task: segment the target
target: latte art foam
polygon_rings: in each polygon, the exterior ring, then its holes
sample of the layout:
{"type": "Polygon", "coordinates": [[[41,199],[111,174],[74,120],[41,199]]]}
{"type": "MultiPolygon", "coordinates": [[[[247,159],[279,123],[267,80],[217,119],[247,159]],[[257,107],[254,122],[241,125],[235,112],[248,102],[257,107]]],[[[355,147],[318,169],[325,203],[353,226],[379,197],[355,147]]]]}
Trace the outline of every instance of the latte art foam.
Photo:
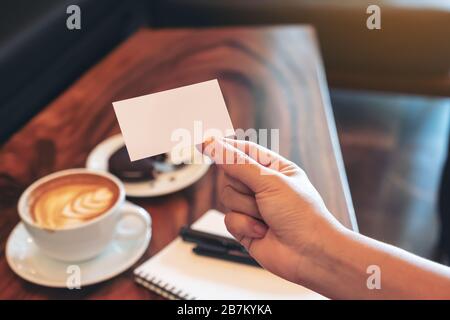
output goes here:
{"type": "Polygon", "coordinates": [[[85,174],[75,174],[54,179],[42,185],[35,190],[31,208],[31,213],[34,221],[41,227],[49,229],[60,229],[75,226],[86,222],[97,217],[106,212],[115,204],[118,198],[118,188],[114,183],[107,179],[100,176],[85,174]]]}

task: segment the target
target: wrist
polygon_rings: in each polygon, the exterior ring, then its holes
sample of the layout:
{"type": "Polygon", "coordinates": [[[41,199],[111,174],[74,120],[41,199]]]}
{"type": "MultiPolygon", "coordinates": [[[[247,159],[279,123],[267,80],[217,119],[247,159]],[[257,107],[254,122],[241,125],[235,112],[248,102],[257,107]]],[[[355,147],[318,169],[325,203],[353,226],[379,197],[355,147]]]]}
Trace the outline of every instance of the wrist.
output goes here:
{"type": "Polygon", "coordinates": [[[316,231],[315,240],[311,241],[309,245],[304,247],[300,250],[297,269],[297,283],[318,292],[324,292],[327,281],[333,279],[338,270],[337,269],[340,264],[340,260],[344,250],[348,248],[348,243],[351,239],[352,231],[339,224],[331,224],[323,227],[316,231]]]}

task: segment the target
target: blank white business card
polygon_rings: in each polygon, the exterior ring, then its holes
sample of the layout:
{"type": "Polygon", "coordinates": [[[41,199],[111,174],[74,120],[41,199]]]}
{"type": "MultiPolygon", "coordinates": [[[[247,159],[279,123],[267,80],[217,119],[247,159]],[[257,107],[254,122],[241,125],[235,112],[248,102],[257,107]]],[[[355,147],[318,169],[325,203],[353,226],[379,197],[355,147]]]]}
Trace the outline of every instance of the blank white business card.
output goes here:
{"type": "Polygon", "coordinates": [[[113,103],[114,108],[130,158],[133,161],[163,153],[169,152],[180,143],[194,145],[204,142],[210,136],[220,137],[234,135],[234,129],[217,79],[178,88],[119,101],[113,103]]]}

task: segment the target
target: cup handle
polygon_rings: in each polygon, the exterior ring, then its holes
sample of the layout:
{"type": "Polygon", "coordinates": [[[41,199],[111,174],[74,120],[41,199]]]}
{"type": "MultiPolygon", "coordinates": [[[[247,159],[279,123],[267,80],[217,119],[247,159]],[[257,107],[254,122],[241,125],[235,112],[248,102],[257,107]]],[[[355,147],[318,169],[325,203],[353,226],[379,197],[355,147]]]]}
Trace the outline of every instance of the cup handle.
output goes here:
{"type": "MultiPolygon", "coordinates": [[[[150,216],[146,210],[138,206],[127,201],[126,200],[121,209],[120,216],[119,220],[116,227],[116,233],[115,237],[119,240],[134,240],[143,233],[142,231],[150,228],[151,224],[151,220],[150,216]],[[125,226],[120,224],[124,224],[124,219],[128,217],[133,217],[137,218],[140,222],[142,226],[138,229],[125,226]]],[[[136,224],[133,225],[136,226],[136,224]]]]}

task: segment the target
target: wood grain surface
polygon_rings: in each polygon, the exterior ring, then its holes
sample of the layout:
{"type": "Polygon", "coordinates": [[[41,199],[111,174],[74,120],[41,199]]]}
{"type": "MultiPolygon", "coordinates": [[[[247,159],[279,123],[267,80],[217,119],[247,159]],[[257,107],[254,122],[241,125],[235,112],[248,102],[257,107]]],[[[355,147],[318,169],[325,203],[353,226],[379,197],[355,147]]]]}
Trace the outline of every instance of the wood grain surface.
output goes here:
{"type": "MultiPolygon", "coordinates": [[[[289,27],[158,30],[141,29],[85,74],[3,145],[0,151],[0,299],[82,298],[97,299],[159,299],[159,297],[134,283],[132,269],[106,282],[77,290],[51,289],[31,284],[15,275],[8,266],[5,257],[5,246],[9,233],[19,221],[16,208],[18,198],[24,189],[36,179],[59,170],[84,166],[88,153],[102,140],[119,132],[111,102],[216,78],[218,78],[235,128],[263,128],[280,130],[280,152],[303,167],[333,213],[342,223],[353,229],[357,228],[342,161],[322,65],[313,30],[308,27],[293,26],[289,27]]],[[[219,204],[216,185],[221,180],[216,168],[212,167],[204,177],[189,188],[167,196],[149,199],[129,199],[149,210],[153,220],[153,236],[150,247],[137,264],[141,263],[160,250],[175,238],[180,227],[191,222],[211,207],[225,210],[219,204]]],[[[159,137],[142,137],[154,140],[159,137]]]]}

